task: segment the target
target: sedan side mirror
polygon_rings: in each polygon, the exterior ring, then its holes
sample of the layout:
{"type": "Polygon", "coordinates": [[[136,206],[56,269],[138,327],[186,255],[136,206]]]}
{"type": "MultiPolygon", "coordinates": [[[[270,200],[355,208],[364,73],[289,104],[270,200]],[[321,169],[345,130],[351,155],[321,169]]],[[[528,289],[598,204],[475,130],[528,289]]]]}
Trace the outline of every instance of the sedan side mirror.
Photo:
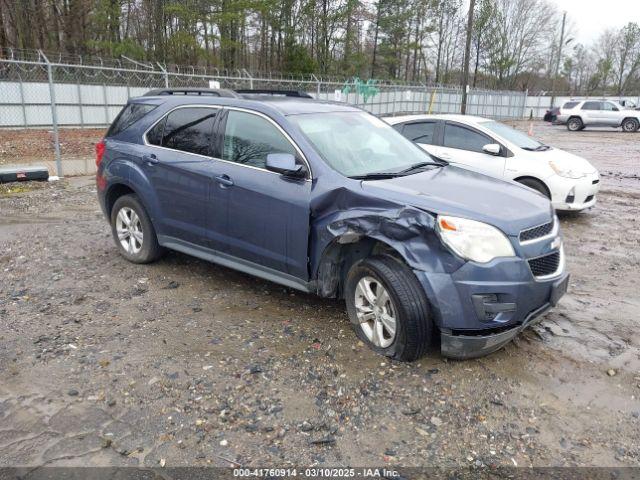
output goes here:
{"type": "Polygon", "coordinates": [[[296,162],[296,159],[294,155],[287,153],[273,153],[267,155],[266,162],[266,169],[286,176],[297,177],[304,177],[306,174],[306,168],[301,164],[296,162]]]}
{"type": "Polygon", "coordinates": [[[482,147],[483,151],[488,154],[492,155],[497,156],[501,154],[501,148],[499,144],[487,144],[482,147]]]}

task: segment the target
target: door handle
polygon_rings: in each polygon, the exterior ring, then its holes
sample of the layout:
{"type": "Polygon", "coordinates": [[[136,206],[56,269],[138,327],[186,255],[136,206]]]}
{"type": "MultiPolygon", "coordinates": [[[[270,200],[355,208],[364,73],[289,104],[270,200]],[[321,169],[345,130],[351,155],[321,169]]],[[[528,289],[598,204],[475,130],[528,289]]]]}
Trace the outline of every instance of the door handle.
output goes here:
{"type": "Polygon", "coordinates": [[[228,176],[228,175],[224,174],[223,175],[217,176],[216,175],[215,180],[219,183],[222,188],[225,188],[233,186],[234,184],[233,180],[228,176]]]}
{"type": "Polygon", "coordinates": [[[151,166],[156,164],[159,163],[159,162],[156,155],[155,154],[152,154],[148,155],[143,155],[143,160],[146,164],[151,166]]]}

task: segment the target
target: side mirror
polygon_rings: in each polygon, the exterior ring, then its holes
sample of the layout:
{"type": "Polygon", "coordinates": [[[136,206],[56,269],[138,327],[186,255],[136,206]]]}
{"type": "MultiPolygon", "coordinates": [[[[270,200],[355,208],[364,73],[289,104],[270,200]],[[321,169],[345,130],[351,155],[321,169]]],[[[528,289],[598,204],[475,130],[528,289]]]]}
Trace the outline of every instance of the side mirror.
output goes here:
{"type": "Polygon", "coordinates": [[[266,162],[266,169],[286,176],[297,177],[304,177],[306,174],[306,168],[301,164],[296,162],[296,159],[294,155],[287,153],[273,153],[267,155],[266,162]]]}
{"type": "Polygon", "coordinates": [[[501,151],[501,148],[499,144],[487,144],[482,147],[482,149],[485,153],[496,156],[500,155],[501,151]]]}

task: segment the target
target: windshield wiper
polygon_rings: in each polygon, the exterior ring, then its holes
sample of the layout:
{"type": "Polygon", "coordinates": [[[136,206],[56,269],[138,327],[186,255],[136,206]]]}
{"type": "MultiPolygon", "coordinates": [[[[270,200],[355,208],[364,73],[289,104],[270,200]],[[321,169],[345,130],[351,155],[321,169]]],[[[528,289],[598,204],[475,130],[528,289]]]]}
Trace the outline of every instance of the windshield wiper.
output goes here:
{"type": "Polygon", "coordinates": [[[404,174],[397,172],[372,172],[366,174],[350,176],[348,178],[360,180],[379,179],[385,179],[394,178],[399,176],[403,176],[404,174]]]}
{"type": "Polygon", "coordinates": [[[402,174],[408,174],[410,173],[428,166],[437,166],[442,167],[449,164],[446,161],[434,158],[434,160],[438,161],[428,162],[420,162],[412,165],[407,168],[395,173],[402,174]]]}

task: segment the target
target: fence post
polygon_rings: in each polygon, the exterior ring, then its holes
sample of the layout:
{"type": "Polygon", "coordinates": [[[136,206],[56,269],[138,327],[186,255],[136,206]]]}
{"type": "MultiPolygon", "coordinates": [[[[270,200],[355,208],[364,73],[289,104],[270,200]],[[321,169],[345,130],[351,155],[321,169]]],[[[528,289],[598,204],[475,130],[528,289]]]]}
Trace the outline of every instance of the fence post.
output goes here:
{"type": "Polygon", "coordinates": [[[105,124],[109,124],[110,123],[109,118],[109,109],[107,91],[106,85],[107,84],[103,83],[103,97],[105,113],[105,124]]]}
{"type": "Polygon", "coordinates": [[[318,101],[320,99],[321,91],[321,83],[317,76],[313,74],[311,74],[311,76],[315,81],[316,83],[317,97],[318,101]]]}
{"type": "Polygon", "coordinates": [[[527,107],[528,93],[528,89],[526,89],[524,95],[522,113],[521,118],[525,118],[526,116],[527,107]]]}
{"type": "Polygon", "coordinates": [[[79,107],[79,112],[81,128],[84,128],[84,121],[83,104],[82,100],[81,87],[78,79],[77,87],[77,91],[79,107]]]}
{"type": "Polygon", "coordinates": [[[242,73],[246,75],[248,77],[249,81],[250,89],[253,90],[254,88],[253,78],[248,71],[244,68],[242,69],[242,73]]]}
{"type": "Polygon", "coordinates": [[[19,75],[20,83],[19,82],[20,90],[20,94],[22,111],[24,123],[24,127],[27,128],[28,126],[26,111],[25,99],[24,92],[24,87],[22,79],[22,75],[19,75]]]}
{"type": "Polygon", "coordinates": [[[52,65],[42,50],[38,50],[39,54],[46,64],[47,68],[49,88],[51,106],[53,134],[55,156],[57,175],[59,178],[63,178],[63,174],[61,160],[59,137],[57,115],[57,110],[55,98],[55,86],[53,82],[53,70],[52,65]]]}
{"type": "Polygon", "coordinates": [[[158,66],[161,70],[163,74],[165,82],[165,88],[169,89],[169,82],[168,73],[164,67],[158,62],[156,62],[158,66]]]}

